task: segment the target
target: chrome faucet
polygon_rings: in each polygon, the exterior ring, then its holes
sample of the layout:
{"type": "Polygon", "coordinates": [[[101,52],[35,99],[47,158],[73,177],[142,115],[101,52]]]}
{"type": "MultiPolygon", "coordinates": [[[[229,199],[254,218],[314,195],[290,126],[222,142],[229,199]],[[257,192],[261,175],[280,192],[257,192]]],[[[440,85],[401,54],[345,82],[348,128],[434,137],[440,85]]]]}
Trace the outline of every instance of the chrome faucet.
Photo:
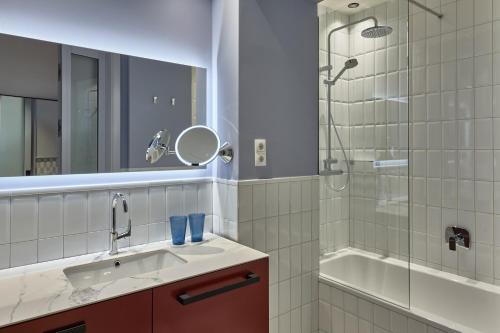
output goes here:
{"type": "Polygon", "coordinates": [[[470,236],[469,231],[463,228],[455,226],[449,226],[446,228],[445,237],[446,243],[450,244],[449,245],[449,250],[456,251],[456,247],[457,245],[470,250],[470,236]]]}
{"type": "Polygon", "coordinates": [[[131,236],[131,220],[129,219],[127,228],[126,232],[122,233],[121,234],[117,232],[116,213],[116,207],[118,203],[118,200],[121,200],[123,205],[123,210],[126,214],[128,211],[128,205],[124,195],[120,193],[115,193],[112,200],[112,223],[110,235],[111,243],[111,248],[109,254],[114,255],[118,253],[118,248],[117,241],[120,239],[131,236]]]}

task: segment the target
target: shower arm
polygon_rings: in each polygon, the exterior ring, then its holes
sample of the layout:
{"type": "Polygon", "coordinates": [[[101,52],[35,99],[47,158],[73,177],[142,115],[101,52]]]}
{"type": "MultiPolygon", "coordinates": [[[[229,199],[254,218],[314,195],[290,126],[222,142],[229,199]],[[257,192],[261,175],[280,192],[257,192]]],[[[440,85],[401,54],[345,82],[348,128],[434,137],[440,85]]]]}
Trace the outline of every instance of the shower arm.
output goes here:
{"type": "Polygon", "coordinates": [[[357,24],[367,21],[371,20],[373,21],[375,26],[378,26],[378,21],[375,17],[371,16],[359,20],[354,22],[349,23],[345,25],[338,27],[330,31],[328,35],[328,80],[332,79],[331,78],[331,72],[332,68],[331,63],[331,39],[332,35],[336,32],[357,24]]]}
{"type": "MultiPolygon", "coordinates": [[[[336,28],[330,31],[328,35],[328,64],[327,68],[328,72],[328,80],[331,80],[332,73],[331,56],[332,52],[331,47],[331,39],[332,35],[336,32],[363,22],[371,20],[373,21],[375,26],[378,26],[378,20],[374,16],[370,16],[347,24],[336,28]]],[[[328,147],[328,151],[327,156],[328,160],[332,160],[331,145],[331,130],[330,130],[333,121],[330,107],[331,103],[330,98],[331,100],[331,85],[328,85],[327,92],[328,90],[328,147]]],[[[349,161],[346,161],[348,170],[350,168],[349,161]]],[[[338,130],[335,128],[336,132],[338,130]]]]}

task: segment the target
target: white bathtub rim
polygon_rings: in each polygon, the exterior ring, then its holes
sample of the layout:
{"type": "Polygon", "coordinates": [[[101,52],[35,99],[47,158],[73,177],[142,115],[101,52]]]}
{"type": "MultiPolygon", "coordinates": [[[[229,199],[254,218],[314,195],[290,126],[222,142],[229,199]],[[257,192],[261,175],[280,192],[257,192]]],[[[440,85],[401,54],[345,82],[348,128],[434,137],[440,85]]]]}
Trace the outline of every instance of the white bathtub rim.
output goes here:
{"type": "MultiPolygon", "coordinates": [[[[500,295],[500,286],[494,285],[488,283],[475,280],[465,277],[428,267],[413,263],[411,263],[409,268],[413,271],[417,271],[423,273],[428,274],[468,286],[481,289],[486,291],[500,295]]],[[[378,254],[355,248],[351,248],[349,247],[330,253],[323,255],[320,261],[320,265],[336,258],[354,254],[360,255],[372,259],[378,260],[390,264],[408,269],[408,262],[399,259],[378,254]]],[[[411,273],[410,278],[411,280],[411,273]]]]}
{"type": "MultiPolygon", "coordinates": [[[[375,294],[370,291],[360,288],[343,280],[337,279],[321,272],[321,265],[337,258],[353,254],[363,256],[372,259],[399,266],[408,269],[408,263],[401,260],[354,248],[346,248],[335,252],[327,254],[320,261],[320,272],[319,277],[320,281],[354,295],[387,308],[411,318],[427,324],[448,333],[482,333],[471,328],[456,323],[445,318],[433,315],[417,308],[410,309],[404,304],[398,304],[398,302],[384,299],[383,296],[375,294]]],[[[412,270],[418,271],[427,274],[435,275],[439,278],[448,279],[458,283],[486,290],[495,293],[500,293],[500,287],[458,276],[453,274],[422,266],[412,263],[410,266],[412,270]]]]}

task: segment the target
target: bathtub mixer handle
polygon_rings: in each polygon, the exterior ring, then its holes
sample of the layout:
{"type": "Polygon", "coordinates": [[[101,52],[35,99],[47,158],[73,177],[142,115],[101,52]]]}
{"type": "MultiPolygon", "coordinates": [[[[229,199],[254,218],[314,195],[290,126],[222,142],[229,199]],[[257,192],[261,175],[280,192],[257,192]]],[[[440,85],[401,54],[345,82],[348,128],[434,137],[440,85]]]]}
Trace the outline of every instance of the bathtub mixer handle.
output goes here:
{"type": "Polygon", "coordinates": [[[456,251],[456,247],[457,245],[470,250],[470,235],[469,231],[463,228],[456,226],[447,226],[445,234],[445,239],[449,246],[449,250],[456,251]]]}

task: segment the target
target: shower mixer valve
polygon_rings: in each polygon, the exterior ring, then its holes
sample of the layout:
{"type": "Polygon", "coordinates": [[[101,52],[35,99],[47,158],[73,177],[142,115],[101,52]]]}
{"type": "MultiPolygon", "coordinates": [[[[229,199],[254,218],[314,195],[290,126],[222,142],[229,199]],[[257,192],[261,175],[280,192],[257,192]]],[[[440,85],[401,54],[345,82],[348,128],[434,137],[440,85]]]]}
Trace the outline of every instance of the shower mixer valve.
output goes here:
{"type": "Polygon", "coordinates": [[[328,158],[324,160],[323,159],[324,169],[327,170],[331,170],[331,166],[338,163],[338,159],[334,158],[328,158]]]}

